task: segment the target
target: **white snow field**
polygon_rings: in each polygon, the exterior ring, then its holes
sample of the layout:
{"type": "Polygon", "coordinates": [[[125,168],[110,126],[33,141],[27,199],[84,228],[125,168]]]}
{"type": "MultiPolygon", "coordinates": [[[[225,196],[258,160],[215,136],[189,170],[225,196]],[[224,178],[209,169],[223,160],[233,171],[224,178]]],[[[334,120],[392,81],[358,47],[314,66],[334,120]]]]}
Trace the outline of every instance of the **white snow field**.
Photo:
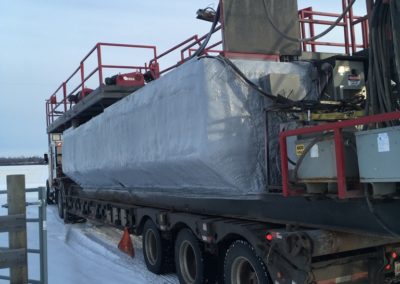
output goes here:
{"type": "MultiPolygon", "coordinates": [[[[178,283],[177,276],[171,275],[157,276],[148,271],[143,258],[140,238],[133,238],[136,255],[133,259],[118,250],[117,245],[122,235],[121,231],[107,226],[97,225],[89,222],[82,224],[69,224],[65,225],[59,217],[55,206],[49,206],[47,210],[49,283],[62,284],[89,284],[94,283],[98,284],[127,283],[178,283]]],[[[17,174],[26,174],[26,186],[30,188],[43,186],[47,177],[47,166],[16,166],[14,167],[0,167],[0,189],[6,189],[6,175],[17,174]]],[[[39,256],[29,254],[29,278],[34,279],[39,279],[39,256]]],[[[28,224],[28,248],[38,248],[38,233],[37,224],[28,224]]],[[[0,232],[0,247],[8,247],[8,235],[0,232]]],[[[28,206],[27,211],[28,217],[36,218],[38,209],[34,206],[28,206]]],[[[36,201],[37,194],[29,194],[26,201],[36,201]]],[[[5,195],[0,195],[0,206],[6,203],[5,195]]],[[[6,209],[0,207],[0,215],[7,215],[6,209]]],[[[0,275],[8,275],[8,269],[0,270],[0,275]]],[[[0,280],[0,284],[7,283],[9,281],[0,280]]]]}

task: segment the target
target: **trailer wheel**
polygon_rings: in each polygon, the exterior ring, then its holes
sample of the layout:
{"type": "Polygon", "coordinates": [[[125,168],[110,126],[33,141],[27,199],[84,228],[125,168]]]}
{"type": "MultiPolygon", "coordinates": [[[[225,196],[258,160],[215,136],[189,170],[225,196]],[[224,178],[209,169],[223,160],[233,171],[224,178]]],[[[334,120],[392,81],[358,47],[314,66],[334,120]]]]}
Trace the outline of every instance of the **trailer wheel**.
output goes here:
{"type": "Polygon", "coordinates": [[[175,262],[177,273],[180,283],[195,284],[201,283],[205,283],[207,278],[205,264],[205,256],[202,248],[199,241],[189,229],[182,229],[179,233],[176,240],[175,245],[175,262]]]}
{"type": "Polygon", "coordinates": [[[57,202],[58,214],[61,219],[64,219],[64,207],[63,198],[63,194],[61,189],[58,189],[57,192],[57,202]]]}
{"type": "Polygon", "coordinates": [[[248,242],[240,240],[237,240],[231,245],[227,251],[225,258],[224,267],[224,277],[225,283],[239,284],[266,284],[270,283],[268,275],[267,270],[264,263],[261,258],[257,256],[252,246],[248,242]]]}
{"type": "Polygon", "coordinates": [[[162,274],[172,272],[173,268],[173,258],[172,253],[171,242],[166,240],[162,239],[160,232],[152,220],[147,220],[144,226],[143,231],[143,253],[146,265],[148,270],[156,274],[162,274]]]}

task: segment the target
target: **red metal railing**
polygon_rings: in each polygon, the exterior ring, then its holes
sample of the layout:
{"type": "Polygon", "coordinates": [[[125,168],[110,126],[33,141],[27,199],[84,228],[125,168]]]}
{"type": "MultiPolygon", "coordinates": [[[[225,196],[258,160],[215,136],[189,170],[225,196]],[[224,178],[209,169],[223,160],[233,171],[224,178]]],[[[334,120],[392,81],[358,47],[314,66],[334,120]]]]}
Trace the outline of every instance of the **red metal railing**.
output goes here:
{"type": "MultiPolygon", "coordinates": [[[[184,63],[186,59],[190,58],[193,52],[197,51],[197,48],[193,48],[196,46],[200,47],[203,41],[207,38],[208,34],[201,36],[195,35],[189,38],[167,50],[151,60],[149,64],[152,64],[155,60],[159,60],[162,58],[177,52],[180,54],[180,59],[177,63],[170,66],[160,71],[160,75],[165,73],[175,68],[184,63]]],[[[218,53],[223,51],[212,50],[214,48],[221,45],[223,41],[219,41],[211,45],[207,46],[203,52],[204,55],[210,52],[214,53],[218,53]]],[[[215,28],[214,33],[221,31],[221,25],[215,28]]]]}
{"type": "Polygon", "coordinates": [[[281,168],[282,172],[283,196],[288,197],[302,194],[305,192],[291,188],[289,177],[287,142],[287,138],[295,136],[308,134],[323,133],[328,131],[333,132],[334,136],[337,177],[338,189],[338,195],[339,199],[345,199],[362,196],[362,192],[358,190],[348,190],[347,188],[345,172],[346,172],[345,163],[343,137],[342,130],[345,128],[364,125],[373,124],[389,121],[400,120],[400,112],[392,112],[394,113],[389,113],[363,117],[357,119],[333,123],[286,131],[280,133],[281,168]]]}
{"type": "Polygon", "coordinates": [[[105,85],[103,75],[105,69],[128,69],[143,72],[154,70],[158,71],[157,51],[155,46],[125,44],[103,43],[97,43],[81,61],[79,66],[56,90],[50,97],[50,99],[46,101],[46,107],[47,127],[58,117],[72,107],[73,103],[68,103],[68,97],[74,94],[80,90],[84,96],[85,83],[97,73],[98,76],[99,86],[105,85]],[[102,47],[112,47],[138,49],[148,49],[152,51],[154,60],[151,66],[145,63],[144,66],[113,65],[103,64],[102,53],[102,47]],[[86,61],[94,55],[95,54],[97,63],[96,67],[90,72],[86,73],[85,65],[86,61]],[[80,77],[79,84],[71,90],[68,90],[68,83],[79,73],[80,77]]]}
{"type": "MultiPolygon", "coordinates": [[[[207,36],[207,34],[201,36],[195,35],[160,54],[157,54],[156,46],[123,44],[103,43],[98,43],[82,60],[79,66],[66,81],[61,84],[46,102],[46,108],[47,126],[53,122],[60,116],[61,116],[73,106],[73,103],[68,103],[68,97],[79,91],[84,95],[85,83],[97,73],[98,74],[99,86],[104,85],[103,73],[104,69],[130,69],[142,72],[143,73],[151,71],[156,79],[161,75],[175,68],[183,63],[188,58],[192,55],[192,52],[197,50],[195,46],[200,47],[207,36]],[[101,46],[116,47],[148,49],[153,50],[153,55],[151,60],[143,66],[135,66],[115,65],[103,64],[101,46]],[[159,60],[175,52],[180,53],[180,59],[177,63],[162,70],[159,69],[159,60]],[[94,54],[96,54],[97,66],[89,74],[85,75],[85,61],[94,54]],[[67,88],[68,83],[80,72],[80,84],[70,91],[67,88]],[[61,92],[61,98],[59,97],[61,92]]],[[[209,46],[204,50],[203,54],[214,53],[219,53],[220,51],[212,49],[222,44],[222,40],[209,46]]],[[[216,28],[215,32],[221,30],[221,26],[216,28]]]]}
{"type": "MultiPolygon", "coordinates": [[[[304,52],[305,51],[317,52],[317,46],[324,46],[343,47],[346,54],[354,54],[360,49],[364,49],[368,47],[369,28],[368,23],[368,16],[361,17],[354,16],[352,7],[337,26],[343,28],[344,42],[313,41],[303,42],[302,47],[304,52]],[[360,25],[361,29],[362,43],[357,43],[356,30],[357,25],[360,25]]],[[[335,21],[341,14],[314,11],[311,7],[299,10],[299,18],[301,34],[302,38],[313,37],[316,35],[316,26],[328,26],[334,24],[335,21]]],[[[342,7],[344,12],[352,0],[342,0],[342,7]]]]}
{"type": "MultiPolygon", "coordinates": [[[[155,46],[105,43],[99,43],[84,57],[79,66],[66,81],[62,83],[46,102],[47,125],[51,124],[57,117],[62,115],[74,104],[68,102],[68,97],[76,92],[81,91],[85,96],[85,83],[97,73],[98,77],[99,85],[103,85],[103,73],[104,69],[132,69],[143,73],[150,71],[156,79],[161,75],[175,68],[180,65],[197,51],[207,37],[207,34],[200,37],[195,35],[178,44],[162,53],[158,54],[155,46]],[[102,55],[102,46],[125,48],[132,48],[149,49],[153,51],[153,56],[149,63],[142,66],[128,66],[103,64],[102,55]],[[160,71],[158,61],[176,52],[180,54],[180,60],[176,63],[160,71]],[[85,68],[87,59],[93,55],[97,56],[97,67],[87,74],[85,68]],[[68,84],[76,75],[80,75],[80,84],[71,90],[68,89],[68,84]]],[[[344,28],[344,43],[314,41],[302,43],[305,51],[309,46],[315,52],[317,46],[331,46],[344,47],[347,54],[350,54],[350,50],[354,53],[360,48],[366,48],[368,45],[368,24],[367,17],[359,17],[353,15],[353,11],[351,8],[348,14],[339,25],[344,28]],[[355,26],[361,24],[363,43],[357,45],[355,26]]],[[[302,38],[307,38],[307,24],[310,36],[315,36],[315,29],[317,25],[329,25],[333,23],[332,18],[337,18],[340,14],[329,13],[325,13],[314,11],[310,7],[299,11],[300,26],[302,38]],[[324,17],[329,19],[316,19],[316,17],[324,17]]],[[[219,41],[206,47],[202,54],[219,54],[224,51],[220,51],[215,48],[223,44],[219,41]]],[[[279,56],[273,55],[257,55],[255,58],[268,60],[279,61],[279,56]]],[[[252,54],[234,54],[222,53],[226,56],[230,57],[245,56],[247,59],[256,56],[252,54]]],[[[343,11],[352,0],[342,0],[343,11]]],[[[216,28],[215,32],[220,31],[222,27],[221,25],[216,28]]]]}

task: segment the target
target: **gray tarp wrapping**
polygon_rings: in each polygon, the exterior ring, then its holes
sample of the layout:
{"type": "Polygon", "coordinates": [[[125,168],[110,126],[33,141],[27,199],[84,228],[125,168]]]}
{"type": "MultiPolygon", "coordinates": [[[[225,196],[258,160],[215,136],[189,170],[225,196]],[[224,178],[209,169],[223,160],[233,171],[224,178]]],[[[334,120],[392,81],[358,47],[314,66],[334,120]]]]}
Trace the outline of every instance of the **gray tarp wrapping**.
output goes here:
{"type": "MultiPolygon", "coordinates": [[[[190,61],[106,109],[103,113],[77,128],[65,131],[63,137],[63,172],[85,189],[133,189],[165,191],[176,191],[182,189],[195,193],[238,194],[264,192],[266,184],[265,175],[264,143],[265,116],[264,109],[266,102],[262,96],[248,86],[230,69],[217,60],[209,58],[190,61]]],[[[310,66],[304,63],[280,63],[238,60],[234,63],[252,80],[257,83],[259,78],[271,72],[301,74],[305,94],[309,93],[310,85],[310,66]]]]}

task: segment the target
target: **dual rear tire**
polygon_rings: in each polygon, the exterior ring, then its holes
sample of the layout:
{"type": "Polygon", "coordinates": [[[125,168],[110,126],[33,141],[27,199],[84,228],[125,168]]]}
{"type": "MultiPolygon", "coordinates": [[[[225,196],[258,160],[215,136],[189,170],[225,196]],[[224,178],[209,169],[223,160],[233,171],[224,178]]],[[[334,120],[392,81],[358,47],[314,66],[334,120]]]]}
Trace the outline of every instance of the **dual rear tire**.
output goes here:
{"type": "Polygon", "coordinates": [[[146,222],[143,229],[143,253],[145,262],[148,270],[156,274],[162,274],[169,273],[173,271],[173,253],[171,245],[171,242],[162,238],[160,230],[156,226],[153,221],[149,219],[146,222]]]}
{"type": "Polygon", "coordinates": [[[203,249],[202,245],[199,241],[189,229],[185,228],[180,231],[177,236],[175,243],[175,264],[177,271],[177,273],[180,283],[195,284],[206,283],[206,279],[210,283],[212,283],[211,279],[212,277],[211,272],[209,268],[209,259],[205,253],[203,249]]]}
{"type": "Polygon", "coordinates": [[[256,255],[256,253],[254,249],[247,241],[238,240],[233,242],[227,251],[225,258],[224,265],[224,277],[225,283],[240,284],[268,284],[270,283],[268,275],[267,270],[264,263],[260,257],[256,255]]]}
{"type": "Polygon", "coordinates": [[[180,230],[176,238],[173,251],[172,248],[172,241],[168,241],[163,239],[159,230],[153,222],[149,219],[145,223],[143,231],[143,251],[144,257],[148,270],[156,274],[161,274],[168,273],[173,271],[173,259],[175,259],[175,267],[180,283],[194,284],[207,283],[214,283],[219,278],[217,274],[223,274],[224,283],[241,284],[270,284],[268,273],[263,261],[256,253],[254,249],[248,242],[240,240],[234,241],[227,250],[225,255],[223,268],[218,269],[218,264],[217,257],[211,255],[204,251],[204,246],[197,238],[190,229],[186,228],[180,230]]]}
{"type": "MultiPolygon", "coordinates": [[[[180,283],[196,284],[203,283],[214,283],[218,278],[218,263],[215,258],[203,251],[203,246],[189,229],[184,229],[178,234],[175,245],[175,262],[180,283]]],[[[247,241],[237,240],[232,243],[226,253],[223,270],[224,276],[224,283],[229,284],[270,284],[268,273],[263,261],[256,253],[253,247],[247,241]]]]}

